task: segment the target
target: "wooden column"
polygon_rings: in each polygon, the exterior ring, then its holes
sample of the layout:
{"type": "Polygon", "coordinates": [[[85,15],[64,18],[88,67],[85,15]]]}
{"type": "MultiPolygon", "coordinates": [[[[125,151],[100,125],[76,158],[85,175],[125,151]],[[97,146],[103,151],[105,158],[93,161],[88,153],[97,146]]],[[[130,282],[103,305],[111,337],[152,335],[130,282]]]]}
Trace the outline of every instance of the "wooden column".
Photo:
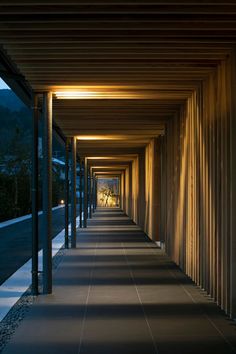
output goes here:
{"type": "Polygon", "coordinates": [[[235,53],[219,62],[218,69],[202,82],[198,86],[176,117],[167,123],[166,144],[166,153],[167,162],[165,167],[167,179],[166,190],[166,250],[170,257],[202,288],[216,301],[223,310],[234,318],[236,317],[236,220],[234,213],[236,206],[236,160],[235,156],[236,108],[234,94],[236,90],[235,65],[235,53]]]}
{"type": "Polygon", "coordinates": [[[140,227],[144,230],[145,218],[145,173],[145,153],[144,148],[143,150],[139,155],[139,178],[138,182],[139,186],[138,203],[138,223],[140,227]]]}
{"type": "Polygon", "coordinates": [[[133,189],[132,182],[132,163],[129,163],[129,193],[128,197],[129,201],[129,207],[128,212],[130,217],[133,219],[132,201],[132,187],[133,189]]]}
{"type": "Polygon", "coordinates": [[[230,291],[230,316],[235,319],[236,317],[236,219],[235,215],[236,205],[236,146],[236,138],[235,140],[236,132],[236,103],[235,99],[236,89],[236,50],[234,50],[232,54],[231,61],[231,76],[230,74],[231,82],[230,92],[231,100],[231,104],[230,127],[230,157],[231,169],[230,180],[231,184],[230,207],[231,214],[230,219],[230,257],[231,261],[230,268],[230,284],[231,282],[230,291]]]}
{"type": "Polygon", "coordinates": [[[121,180],[120,195],[120,207],[123,211],[124,209],[124,173],[122,172],[121,176],[121,180]]]}
{"type": "Polygon", "coordinates": [[[165,135],[161,137],[161,148],[160,146],[161,151],[160,164],[161,164],[160,169],[161,176],[160,177],[160,214],[161,212],[160,219],[161,217],[160,224],[160,241],[165,244],[166,236],[166,197],[167,199],[166,192],[166,137],[165,135]]]}
{"type": "Polygon", "coordinates": [[[130,216],[129,213],[130,208],[129,201],[130,201],[129,198],[129,185],[130,187],[129,180],[129,169],[127,166],[125,169],[125,213],[129,216],[130,216]]]}

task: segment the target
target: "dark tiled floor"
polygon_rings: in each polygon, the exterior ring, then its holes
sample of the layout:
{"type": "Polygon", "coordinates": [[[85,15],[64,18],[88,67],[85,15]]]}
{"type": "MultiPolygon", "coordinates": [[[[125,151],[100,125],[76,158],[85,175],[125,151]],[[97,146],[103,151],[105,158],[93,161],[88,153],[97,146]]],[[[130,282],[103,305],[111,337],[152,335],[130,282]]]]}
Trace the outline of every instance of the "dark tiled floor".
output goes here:
{"type": "Polygon", "coordinates": [[[236,327],[203,292],[198,289],[131,221],[118,210],[100,211],[89,223],[88,229],[78,234],[78,249],[68,250],[54,277],[54,295],[39,297],[5,349],[4,354],[139,354],[225,354],[236,353],[236,327]]]}

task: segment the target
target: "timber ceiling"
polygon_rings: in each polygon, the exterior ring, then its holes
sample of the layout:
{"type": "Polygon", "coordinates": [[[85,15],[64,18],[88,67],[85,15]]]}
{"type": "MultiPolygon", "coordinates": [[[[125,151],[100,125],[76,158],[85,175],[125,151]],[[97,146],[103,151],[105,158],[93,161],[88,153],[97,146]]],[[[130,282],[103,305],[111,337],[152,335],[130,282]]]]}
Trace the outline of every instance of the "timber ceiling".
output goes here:
{"type": "Polygon", "coordinates": [[[131,165],[134,159],[137,158],[137,155],[128,154],[127,156],[123,155],[108,157],[97,156],[97,157],[88,158],[88,165],[93,174],[102,175],[119,175],[123,172],[128,168],[132,166],[131,165]]]}
{"type": "Polygon", "coordinates": [[[59,100],[54,97],[54,119],[66,136],[100,136],[99,140],[81,140],[78,145],[84,154],[101,151],[110,153],[111,149],[135,153],[146,145],[152,137],[163,134],[166,120],[174,117],[190,94],[229,53],[236,40],[236,1],[204,0],[164,0],[131,0],[127,1],[109,0],[64,1],[44,0],[0,0],[0,43],[34,91],[41,92],[95,86],[100,90],[108,91],[112,89],[137,97],[130,99],[99,99],[59,100]]]}

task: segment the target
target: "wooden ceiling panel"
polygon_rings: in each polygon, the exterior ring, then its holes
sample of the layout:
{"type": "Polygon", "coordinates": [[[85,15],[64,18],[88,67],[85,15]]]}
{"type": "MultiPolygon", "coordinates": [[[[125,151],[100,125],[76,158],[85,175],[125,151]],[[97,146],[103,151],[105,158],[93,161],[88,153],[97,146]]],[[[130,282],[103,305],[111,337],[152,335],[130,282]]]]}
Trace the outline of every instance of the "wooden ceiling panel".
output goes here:
{"type": "Polygon", "coordinates": [[[66,136],[113,136],[113,140],[108,139],[80,141],[78,145],[84,156],[93,152],[135,151],[144,148],[151,138],[164,133],[166,120],[174,118],[188,97],[201,83],[230,53],[236,41],[236,1],[206,0],[180,0],[152,0],[148,1],[138,0],[121,1],[115,0],[68,0],[14,0],[8,1],[2,0],[0,7],[0,32],[1,44],[17,67],[17,72],[34,91],[38,92],[83,89],[92,90],[91,87],[101,87],[108,92],[115,91],[133,95],[132,99],[101,99],[58,100],[54,95],[53,104],[54,119],[66,136]]]}

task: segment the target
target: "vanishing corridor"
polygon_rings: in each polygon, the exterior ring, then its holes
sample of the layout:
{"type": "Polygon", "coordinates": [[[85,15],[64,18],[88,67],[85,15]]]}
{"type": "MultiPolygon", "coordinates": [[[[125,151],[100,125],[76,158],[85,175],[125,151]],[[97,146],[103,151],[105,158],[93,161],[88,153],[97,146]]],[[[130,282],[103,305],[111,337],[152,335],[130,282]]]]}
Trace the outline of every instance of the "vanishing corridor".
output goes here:
{"type": "Polygon", "coordinates": [[[236,346],[235,327],[215,304],[181,272],[157,246],[119,209],[106,209],[98,208],[93,217],[88,223],[88,227],[77,234],[77,249],[66,250],[61,262],[54,274],[54,294],[38,297],[3,353],[8,354],[56,354],[60,353],[73,354],[163,354],[218,354],[235,353],[234,344],[236,346]]]}

